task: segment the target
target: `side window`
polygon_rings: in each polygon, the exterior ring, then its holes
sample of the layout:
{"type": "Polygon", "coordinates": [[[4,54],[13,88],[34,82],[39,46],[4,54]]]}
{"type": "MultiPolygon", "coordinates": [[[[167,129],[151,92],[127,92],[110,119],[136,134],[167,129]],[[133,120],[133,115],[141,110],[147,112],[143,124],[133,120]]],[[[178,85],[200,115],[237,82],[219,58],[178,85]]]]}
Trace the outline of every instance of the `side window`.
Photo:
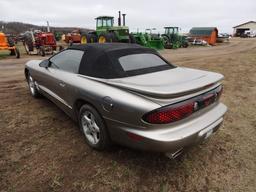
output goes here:
{"type": "Polygon", "coordinates": [[[78,73],[79,68],[81,60],[83,56],[84,52],[79,50],[73,50],[69,49],[71,50],[66,50],[54,56],[50,59],[51,65],[52,68],[56,68],[61,70],[73,73],[78,73]]]}

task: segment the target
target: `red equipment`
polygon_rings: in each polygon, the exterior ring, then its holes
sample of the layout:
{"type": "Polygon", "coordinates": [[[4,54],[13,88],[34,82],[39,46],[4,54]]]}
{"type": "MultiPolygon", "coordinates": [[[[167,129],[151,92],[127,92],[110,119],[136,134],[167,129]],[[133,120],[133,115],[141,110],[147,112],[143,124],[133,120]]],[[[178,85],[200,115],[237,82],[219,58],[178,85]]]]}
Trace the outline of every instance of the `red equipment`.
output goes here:
{"type": "Polygon", "coordinates": [[[65,39],[64,41],[70,45],[72,45],[74,43],[80,43],[81,41],[81,35],[80,30],[73,30],[72,32],[65,35],[65,39]]]}
{"type": "Polygon", "coordinates": [[[57,44],[53,33],[49,32],[35,31],[34,32],[30,31],[25,33],[23,44],[24,44],[27,54],[38,54],[42,56],[45,56],[45,54],[53,54],[57,47],[57,44]]]}

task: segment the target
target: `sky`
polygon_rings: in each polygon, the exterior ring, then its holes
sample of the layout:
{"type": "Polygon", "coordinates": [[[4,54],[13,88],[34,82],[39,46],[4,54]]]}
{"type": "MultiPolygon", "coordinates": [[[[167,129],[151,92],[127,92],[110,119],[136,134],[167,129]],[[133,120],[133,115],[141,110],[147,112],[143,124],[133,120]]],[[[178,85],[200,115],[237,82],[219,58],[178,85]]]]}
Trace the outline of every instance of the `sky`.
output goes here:
{"type": "Polygon", "coordinates": [[[119,9],[123,13],[127,14],[126,19],[126,25],[134,32],[138,30],[143,32],[148,28],[157,28],[156,32],[162,32],[164,26],[176,26],[180,27],[182,32],[188,32],[193,27],[217,27],[220,32],[225,32],[232,33],[232,27],[251,20],[256,21],[256,0],[170,0],[89,0],[34,0],[0,0],[0,20],[5,21],[16,21],[40,25],[46,25],[46,21],[49,21],[51,26],[66,27],[81,27],[95,29],[95,18],[100,15],[109,15],[115,17],[115,24],[117,24],[118,13],[119,9]]]}

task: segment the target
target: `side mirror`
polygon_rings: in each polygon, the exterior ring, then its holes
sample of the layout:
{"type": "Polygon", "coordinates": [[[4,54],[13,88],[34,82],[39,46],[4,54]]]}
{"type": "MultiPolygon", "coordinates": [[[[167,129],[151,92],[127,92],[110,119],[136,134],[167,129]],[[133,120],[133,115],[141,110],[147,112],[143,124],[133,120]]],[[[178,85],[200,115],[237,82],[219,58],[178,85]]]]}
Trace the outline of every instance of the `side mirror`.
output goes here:
{"type": "Polygon", "coordinates": [[[47,60],[43,60],[39,65],[41,67],[48,68],[50,64],[50,62],[47,58],[47,60]]]}

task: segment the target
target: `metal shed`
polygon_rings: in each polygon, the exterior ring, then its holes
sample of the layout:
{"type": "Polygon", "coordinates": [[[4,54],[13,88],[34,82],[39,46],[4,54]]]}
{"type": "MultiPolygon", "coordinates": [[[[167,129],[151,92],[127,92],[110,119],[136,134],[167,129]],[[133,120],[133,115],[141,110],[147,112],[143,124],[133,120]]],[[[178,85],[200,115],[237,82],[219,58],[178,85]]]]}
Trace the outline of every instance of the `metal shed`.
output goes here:
{"type": "Polygon", "coordinates": [[[244,23],[233,27],[234,31],[234,36],[238,36],[238,37],[244,34],[246,32],[244,31],[256,32],[256,21],[251,21],[244,23]]]}
{"type": "Polygon", "coordinates": [[[215,27],[195,27],[190,30],[190,37],[204,40],[209,44],[211,45],[215,45],[217,41],[218,33],[218,29],[215,27]]]}

